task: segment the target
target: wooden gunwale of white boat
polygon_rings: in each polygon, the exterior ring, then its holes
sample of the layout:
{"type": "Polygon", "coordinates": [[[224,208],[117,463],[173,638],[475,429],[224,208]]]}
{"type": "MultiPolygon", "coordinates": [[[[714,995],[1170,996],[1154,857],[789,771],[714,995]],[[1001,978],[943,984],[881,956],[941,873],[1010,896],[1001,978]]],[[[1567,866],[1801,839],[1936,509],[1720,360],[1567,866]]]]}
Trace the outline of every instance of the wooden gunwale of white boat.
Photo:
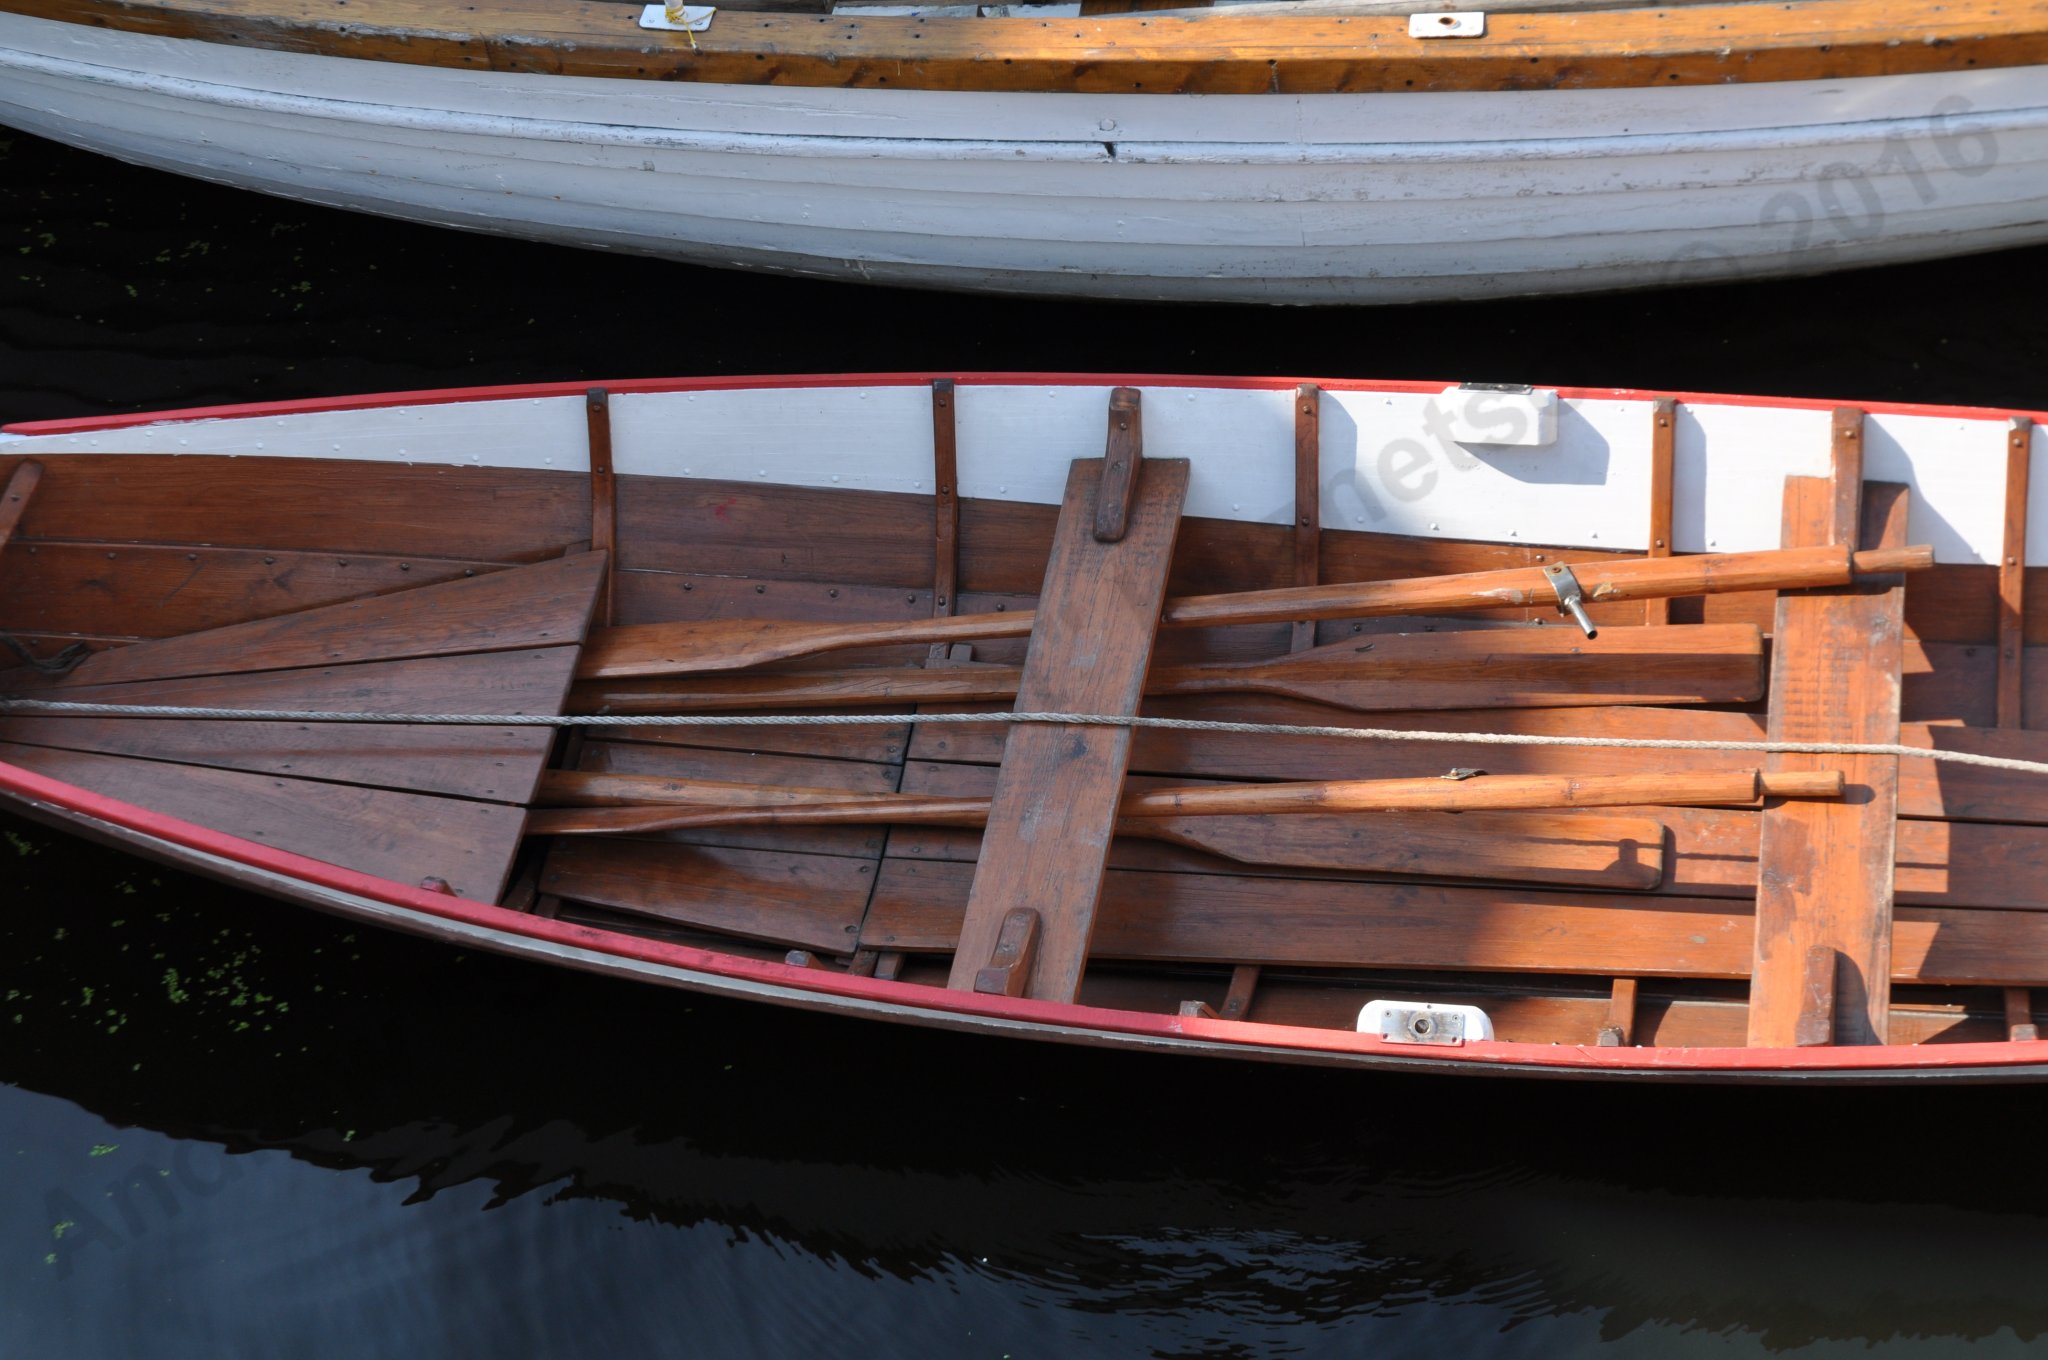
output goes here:
{"type": "MultiPolygon", "coordinates": [[[[588,711],[597,656],[640,625],[744,616],[929,628],[931,619],[1030,607],[1056,526],[1048,489],[1106,445],[1148,470],[1184,458],[1190,506],[1172,563],[1139,567],[1176,597],[1534,567],[1566,555],[1591,583],[1621,557],[1772,550],[1781,526],[1757,488],[1786,479],[1823,537],[1932,542],[1936,565],[1894,584],[1594,604],[1601,638],[1577,642],[1550,606],[1495,611],[1524,626],[1465,633],[1471,617],[1161,630],[1154,674],[1369,643],[1413,676],[1404,712],[1349,712],[1285,697],[1199,693],[1147,701],[1146,713],[1507,733],[1800,737],[1841,719],[1882,724],[1887,700],[1813,702],[1782,686],[1884,681],[1883,665],[1799,669],[1793,638],[1861,613],[1895,618],[1894,726],[1908,745],[2047,757],[2027,585],[2048,563],[2048,532],[2026,549],[2037,432],[2012,413],[1564,391],[1551,444],[1459,447],[1469,464],[1381,456],[1404,441],[1448,455],[1435,429],[1546,398],[1433,385],[1025,376],[848,376],[425,393],[9,427],[0,438],[11,538],[0,558],[0,628],[42,654],[78,641],[94,656],[61,680],[8,672],[16,696],[416,713],[588,711]],[[1760,689],[1701,705],[1510,694],[1488,709],[1442,709],[1487,637],[1525,692],[1539,658],[1671,646],[1660,686],[1687,674],[1695,638],[1740,652],[1744,632],[1779,634],[1774,714],[1760,689]],[[1850,473],[1876,517],[1849,525],[1850,473]],[[1477,533],[1479,504],[1524,535],[1477,533]],[[1342,512],[1378,502],[1385,518],[1361,531],[1342,512]]],[[[989,837],[1004,835],[1001,725],[608,732],[585,724],[558,750],[543,729],[264,724],[4,715],[0,797],[12,809],[161,860],[362,920],[554,963],[831,1012],[1070,1042],[1304,1062],[1564,1076],[1717,1080],[2034,1080],[2048,1072],[2030,990],[2048,983],[2048,787],[2037,775],[1873,757],[1769,757],[1770,768],[1843,767],[1850,799],[1560,810],[1582,828],[1647,817],[1664,837],[1654,884],[1594,891],[1501,870],[1518,845],[1508,814],[1367,814],[1418,838],[1408,868],[1263,867],[1118,834],[1091,908],[1095,941],[1074,990],[1057,996],[999,940],[954,953],[977,856],[976,832],[947,826],[715,827],[614,836],[523,836],[526,808],[596,777],[798,787],[837,796],[997,794],[989,837]],[[1422,1047],[1350,1029],[1370,998],[1480,1006],[1498,1038],[1422,1047]],[[1839,847],[1808,862],[1787,843],[1839,847]]],[[[1131,788],[1438,774],[1452,763],[1491,770],[1459,790],[1526,775],[1720,770],[1761,756],[1143,732],[1130,742],[1131,788]]],[[[1032,653],[992,640],[968,657],[873,649],[780,664],[791,675],[852,677],[1021,659],[1031,687],[1032,653]]],[[[1283,816],[1262,824],[1269,844],[1297,836],[1283,816]]]]}
{"type": "Polygon", "coordinates": [[[1802,273],[1992,249],[2038,241],[2048,209],[2048,0],[1954,5],[1904,15],[1861,0],[1496,15],[1479,40],[1417,40],[1398,18],[1205,14],[969,19],[722,12],[697,39],[636,29],[633,5],[492,0],[451,13],[416,0],[221,4],[209,0],[0,1],[0,121],[125,159],[304,200],[476,230],[723,265],[922,286],[1141,298],[1301,302],[1390,302],[1659,285],[1802,273]]]}

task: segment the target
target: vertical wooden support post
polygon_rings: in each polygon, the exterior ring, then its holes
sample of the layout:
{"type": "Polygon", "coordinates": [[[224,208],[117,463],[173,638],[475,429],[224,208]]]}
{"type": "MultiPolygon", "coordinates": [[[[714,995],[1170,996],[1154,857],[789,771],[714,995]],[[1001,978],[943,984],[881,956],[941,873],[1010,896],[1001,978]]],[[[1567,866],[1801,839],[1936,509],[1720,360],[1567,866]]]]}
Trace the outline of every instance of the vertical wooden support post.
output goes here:
{"type": "MultiPolygon", "coordinates": [[[[2003,542],[1999,576],[1999,626],[1996,691],[1996,721],[1998,728],[2024,727],[2024,595],[2032,435],[2032,422],[2026,417],[2013,418],[2007,430],[2003,542]]],[[[2039,1032],[2033,1020],[2031,989],[2011,986],[2003,992],[2008,1038],[2016,1041],[2036,1039],[2039,1032]]]]}
{"type": "Polygon", "coordinates": [[[617,528],[616,489],[612,457],[611,425],[607,389],[594,387],[587,390],[586,397],[589,461],[592,550],[606,553],[605,578],[598,592],[592,621],[599,626],[610,626],[614,621],[614,576],[617,560],[617,528]]]}
{"type": "MultiPolygon", "coordinates": [[[[1294,392],[1295,481],[1293,541],[1294,551],[1294,584],[1301,587],[1319,584],[1320,540],[1320,388],[1314,384],[1301,384],[1294,392]]],[[[1312,621],[1297,621],[1293,626],[1290,650],[1299,651],[1315,646],[1316,624],[1312,621]]]]}
{"type": "Polygon", "coordinates": [[[2032,424],[2026,417],[2012,419],[2007,434],[2003,542],[1999,576],[1999,648],[1997,662],[1996,722],[2001,729],[2024,726],[2024,596],[2032,424]]]}
{"type": "MultiPolygon", "coordinates": [[[[1664,557],[1672,555],[1673,519],[1673,461],[1675,442],[1676,402],[1669,398],[1661,398],[1652,403],[1652,431],[1650,481],[1650,525],[1648,557],[1664,557]]],[[[1643,622],[1647,625],[1667,624],[1670,618],[1669,599],[1645,600],[1643,622]]]]}
{"type": "MultiPolygon", "coordinates": [[[[1840,766],[1850,787],[1841,800],[1786,800],[1765,806],[1762,820],[1748,1040],[1753,1046],[1788,1047],[1812,1043],[1873,1044],[1886,1042],[1890,999],[1891,920],[1896,830],[1897,760],[1894,756],[1769,756],[1773,771],[1840,766]]],[[[1781,594],[1777,605],[1767,731],[1773,741],[1894,743],[1898,741],[1904,585],[1891,581],[1781,594]]],[[[1904,545],[1907,504],[1903,487],[1869,487],[1875,533],[1859,532],[1859,517],[1846,517],[1863,464],[1861,422],[1853,411],[1836,412],[1833,478],[1786,478],[1785,541],[1788,546],[1830,542],[1886,547],[1904,545]]]]}
{"type": "MultiPolygon", "coordinates": [[[[932,382],[932,409],[934,456],[934,531],[935,557],[933,599],[933,616],[948,616],[956,612],[959,583],[958,541],[960,512],[958,494],[955,401],[955,383],[947,378],[932,382]]],[[[934,653],[941,657],[946,649],[939,645],[934,653]]]]}
{"type": "MultiPolygon", "coordinates": [[[[948,986],[973,990],[983,968],[992,965],[1004,922],[1018,908],[1035,911],[1040,923],[1035,959],[1023,995],[1072,1002],[1080,989],[1130,747],[1129,728],[1050,724],[1013,725],[1007,738],[948,986]]],[[[1190,468],[1183,460],[1142,459],[1121,535],[1113,542],[1098,537],[1106,460],[1076,460],[1069,474],[1019,689],[1016,710],[1107,715],[1136,714],[1149,665],[1190,468]]],[[[1111,403],[1110,448],[1119,447],[1118,409],[1138,393],[1120,388],[1111,403]]]]}

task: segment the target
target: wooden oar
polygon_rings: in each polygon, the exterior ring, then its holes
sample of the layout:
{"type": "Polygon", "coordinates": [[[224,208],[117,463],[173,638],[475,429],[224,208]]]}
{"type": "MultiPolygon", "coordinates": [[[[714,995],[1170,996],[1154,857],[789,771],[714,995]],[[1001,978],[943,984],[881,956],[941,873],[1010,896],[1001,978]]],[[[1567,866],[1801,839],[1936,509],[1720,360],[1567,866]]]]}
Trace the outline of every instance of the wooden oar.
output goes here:
{"type": "MultiPolygon", "coordinates": [[[[1402,811],[1454,811],[1626,806],[1750,804],[1762,797],[1834,797],[1843,789],[1839,771],[1767,772],[1749,769],[1720,772],[1686,772],[1589,776],[1513,775],[1171,787],[1126,793],[1117,808],[1119,818],[1294,815],[1402,811]]],[[[900,823],[978,826],[987,816],[989,797],[908,793],[852,793],[840,790],[677,779],[655,776],[552,771],[543,776],[538,802],[577,805],[573,808],[539,808],[528,815],[532,834],[610,834],[733,825],[900,823]]]]}
{"type": "MultiPolygon", "coordinates": [[[[875,645],[953,643],[1030,635],[1034,619],[1032,610],[894,621],[846,623],[743,619],[628,626],[594,631],[577,672],[581,679],[671,675],[739,669],[840,649],[875,645]]],[[[1543,567],[1529,567],[1401,580],[1302,587],[1169,599],[1162,608],[1161,626],[1195,627],[1555,605],[1557,594],[1543,567]]],[[[1853,552],[1840,545],[1738,553],[1595,561],[1571,565],[1588,604],[1742,591],[1798,589],[1849,584],[1858,574],[1890,573],[1932,566],[1932,547],[1853,552]]]]}
{"type": "MultiPolygon", "coordinates": [[[[1666,826],[1656,818],[1592,812],[1481,811],[1455,814],[1440,812],[1387,813],[1373,817],[1296,815],[1287,817],[1133,817],[1118,819],[1116,833],[1197,849],[1249,865],[1341,872],[1384,873],[1436,878],[1481,878],[1621,891],[1649,891],[1661,885],[1665,871],[1666,826]]],[[[786,806],[806,792],[846,800],[842,790],[796,791],[741,784],[696,785],[692,792],[732,801],[713,810],[731,816],[707,819],[710,826],[757,824],[762,806],[786,806]]],[[[661,784],[681,790],[686,780],[550,773],[544,795],[563,801],[649,795],[661,784]],[[614,779],[640,781],[624,789],[611,783],[614,779]]],[[[648,811],[643,807],[602,807],[535,812],[527,829],[534,834],[599,834],[617,830],[613,820],[592,824],[602,814],[648,811]]],[[[927,800],[928,817],[910,817],[900,803],[894,814],[900,821],[974,827],[986,821],[987,798],[927,800]]]]}
{"type": "MultiPolygon", "coordinates": [[[[1566,628],[1524,628],[1364,636],[1263,661],[1153,667],[1145,691],[1152,696],[1230,692],[1270,694],[1359,711],[1746,702],[1762,696],[1764,671],[1761,634],[1753,624],[1604,629],[1597,645],[1566,628]]],[[[1017,694],[1020,667],[989,665],[750,673],[745,675],[580,682],[572,692],[569,709],[577,713],[655,714],[858,704],[1010,700],[1017,694]]]]}

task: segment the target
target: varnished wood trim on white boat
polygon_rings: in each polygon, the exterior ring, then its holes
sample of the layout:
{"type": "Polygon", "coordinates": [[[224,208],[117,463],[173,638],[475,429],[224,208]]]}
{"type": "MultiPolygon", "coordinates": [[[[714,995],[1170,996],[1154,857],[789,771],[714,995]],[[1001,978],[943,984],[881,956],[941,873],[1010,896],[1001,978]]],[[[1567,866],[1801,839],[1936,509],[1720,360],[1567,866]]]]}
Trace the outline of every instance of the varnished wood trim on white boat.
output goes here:
{"type": "Polygon", "coordinates": [[[74,23],[231,45],[460,69],[647,80],[903,89],[1255,94],[1642,87],[1827,79],[2037,64],[2048,59],[2048,0],[1967,0],[1916,10],[1864,0],[1823,0],[1494,16],[1483,38],[1453,42],[1411,39],[1405,18],[1234,16],[938,19],[897,16],[856,17],[722,11],[702,35],[658,34],[638,30],[633,5],[545,0],[478,0],[454,10],[425,0],[0,0],[0,10],[74,23]]]}

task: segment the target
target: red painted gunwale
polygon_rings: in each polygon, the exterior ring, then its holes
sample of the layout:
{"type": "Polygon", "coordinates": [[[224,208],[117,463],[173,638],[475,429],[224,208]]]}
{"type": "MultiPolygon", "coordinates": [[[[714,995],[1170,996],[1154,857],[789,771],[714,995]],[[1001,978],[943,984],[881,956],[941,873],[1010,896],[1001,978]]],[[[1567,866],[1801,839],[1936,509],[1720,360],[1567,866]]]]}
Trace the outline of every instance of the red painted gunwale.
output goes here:
{"type": "MultiPolygon", "coordinates": [[[[303,883],[511,939],[526,939],[697,974],[808,994],[828,1009],[833,1001],[872,1003],[933,1016],[996,1020],[1048,1034],[1098,1034],[1140,1042],[1197,1040],[1220,1048],[1379,1057],[1418,1067],[1453,1066],[1528,1073],[1734,1076],[1987,1074],[2048,1064],[2048,1041],[1791,1049],[1611,1047],[1476,1041],[1428,1055],[1374,1036],[1331,1030],[1163,1015],[977,994],[794,967],[528,915],[484,902],[436,893],[270,848],[0,762],[0,795],[111,826],[142,841],[173,845],[303,883]]],[[[945,377],[963,385],[1137,386],[1289,391],[1303,380],[1336,390],[1435,394],[1453,383],[1174,375],[878,373],[537,383],[305,399],[8,424],[0,432],[23,436],[66,434],[232,418],[579,395],[598,385],[614,393],[920,385],[945,377]]],[[[1621,389],[1559,387],[1564,398],[1642,400],[1671,396],[1682,402],[1825,411],[1843,403],[1828,399],[1668,393],[1621,389]]],[[[2048,413],[1920,404],[1862,402],[1867,412],[1986,420],[2022,415],[2048,424],[2048,413]]]]}
{"type": "MultiPolygon", "coordinates": [[[[1318,379],[1172,374],[1138,374],[889,372],[877,373],[730,376],[535,383],[347,395],[0,424],[0,433],[27,437],[108,431],[161,424],[484,401],[580,396],[595,386],[616,394],[741,390],[911,386],[946,378],[964,386],[1194,387],[1227,390],[1288,390],[1310,381],[1328,390],[1436,394],[1459,381],[1318,379]]],[[[1828,410],[1851,403],[1871,413],[1987,420],[2023,417],[2048,424],[2048,411],[1915,403],[1874,402],[1851,398],[1782,397],[1563,386],[1552,389],[1565,399],[1645,401],[1668,397],[1683,403],[1782,409],[1828,410]]]]}

